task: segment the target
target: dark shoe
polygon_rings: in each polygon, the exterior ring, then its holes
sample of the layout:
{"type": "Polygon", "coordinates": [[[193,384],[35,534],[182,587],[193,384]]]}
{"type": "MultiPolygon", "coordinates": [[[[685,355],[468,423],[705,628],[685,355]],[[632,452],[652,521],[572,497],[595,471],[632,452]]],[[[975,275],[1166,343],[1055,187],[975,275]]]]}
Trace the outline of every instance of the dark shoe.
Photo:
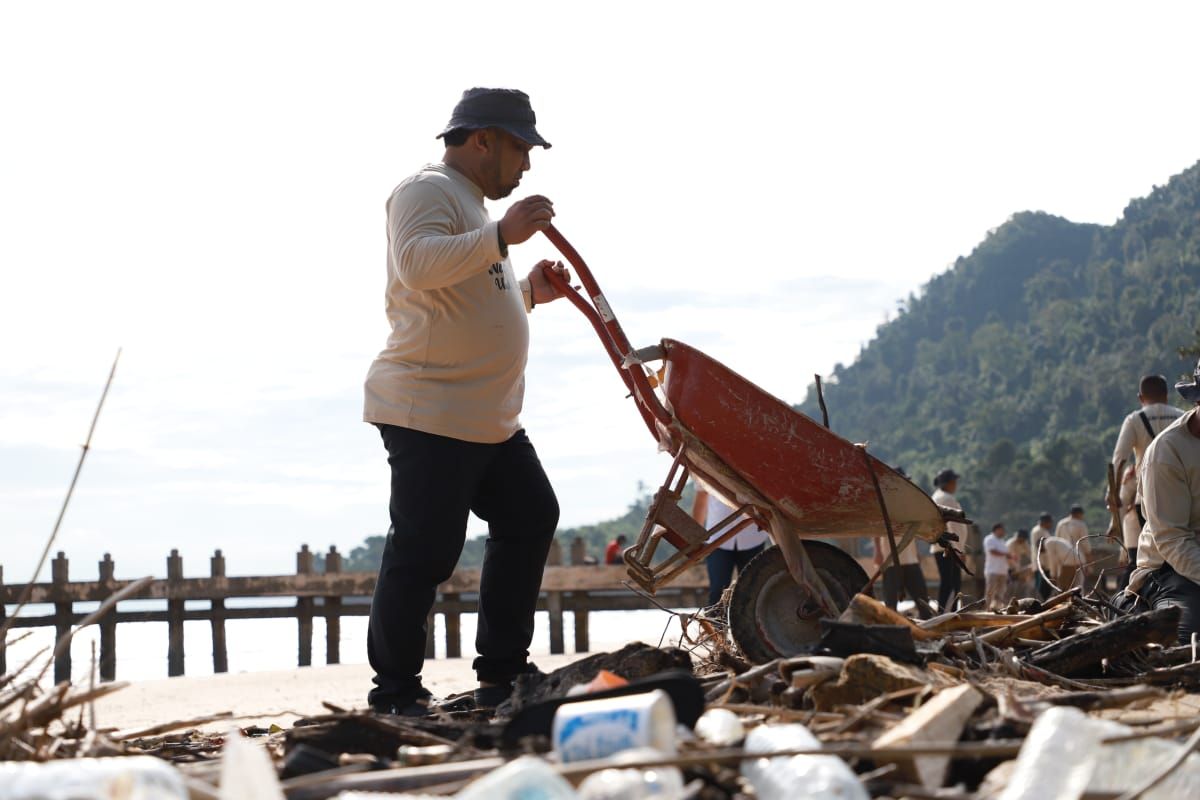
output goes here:
{"type": "MultiPolygon", "coordinates": [[[[498,682],[491,686],[481,686],[473,691],[476,709],[494,709],[504,703],[513,694],[514,682],[518,676],[513,676],[506,680],[498,682]]],[[[544,675],[533,663],[528,663],[520,674],[531,674],[544,675]]]]}
{"type": "Polygon", "coordinates": [[[373,703],[372,710],[376,713],[390,715],[412,717],[419,717],[428,716],[434,713],[432,695],[429,691],[422,687],[413,694],[373,703]]]}
{"type": "Polygon", "coordinates": [[[475,689],[473,694],[476,709],[493,709],[497,707],[511,696],[513,688],[511,681],[490,686],[481,686],[475,689]]]}

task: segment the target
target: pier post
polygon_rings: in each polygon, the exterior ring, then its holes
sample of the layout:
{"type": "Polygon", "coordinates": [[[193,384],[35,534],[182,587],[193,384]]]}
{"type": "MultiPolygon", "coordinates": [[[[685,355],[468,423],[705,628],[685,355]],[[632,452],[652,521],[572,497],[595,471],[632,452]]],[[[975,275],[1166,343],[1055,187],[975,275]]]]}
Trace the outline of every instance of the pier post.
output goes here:
{"type": "Polygon", "coordinates": [[[216,549],[210,560],[210,574],[213,579],[214,595],[219,593],[223,596],[211,598],[210,615],[212,638],[213,673],[227,673],[228,667],[225,603],[224,594],[226,590],[226,563],[221,549],[216,549]]]}
{"type": "Polygon", "coordinates": [[[549,613],[549,626],[550,654],[561,654],[565,652],[564,635],[563,593],[559,591],[552,591],[547,593],[547,609],[549,613]]]}
{"type": "MultiPolygon", "coordinates": [[[[115,680],[116,664],[116,621],[117,607],[115,606],[99,620],[99,677],[102,682],[110,682],[115,680]]],[[[106,597],[114,594],[115,566],[110,553],[105,553],[98,565],[99,582],[104,586],[106,597]]]]}
{"type": "MultiPolygon", "coordinates": [[[[298,596],[297,601],[298,635],[298,665],[302,667],[311,666],[312,660],[313,620],[314,599],[309,596],[298,596]]],[[[314,571],[314,561],[313,554],[305,543],[297,555],[297,575],[311,575],[314,571]]]]}
{"type": "MultiPolygon", "coordinates": [[[[326,596],[324,600],[324,608],[326,631],[326,664],[340,664],[340,619],[342,608],[342,600],[340,596],[326,596]]],[[[335,546],[331,546],[325,560],[325,574],[339,574],[342,570],[342,557],[335,546]]]]}
{"type": "Polygon", "coordinates": [[[185,674],[184,629],[184,614],[185,608],[182,559],[177,549],[172,549],[167,559],[167,577],[168,657],[168,677],[181,676],[185,674]]]}
{"type": "MultiPolygon", "coordinates": [[[[63,552],[59,551],[51,563],[51,572],[54,598],[56,641],[60,640],[70,632],[73,622],[73,604],[69,596],[69,563],[63,552]]],[[[54,662],[54,679],[56,684],[71,680],[71,655],[69,646],[54,662]]]]}
{"type": "MultiPolygon", "coordinates": [[[[0,630],[3,630],[7,619],[6,612],[6,592],[3,579],[3,565],[0,565],[0,630]]],[[[0,634],[0,676],[4,675],[7,671],[6,664],[6,648],[7,632],[0,634]]]]}

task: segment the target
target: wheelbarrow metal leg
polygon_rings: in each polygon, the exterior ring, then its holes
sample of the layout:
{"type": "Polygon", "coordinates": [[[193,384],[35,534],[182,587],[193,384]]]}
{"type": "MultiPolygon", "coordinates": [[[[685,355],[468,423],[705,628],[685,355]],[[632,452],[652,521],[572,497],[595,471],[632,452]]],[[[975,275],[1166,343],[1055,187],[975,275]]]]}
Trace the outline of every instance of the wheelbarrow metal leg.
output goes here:
{"type": "Polygon", "coordinates": [[[815,568],[800,537],[790,524],[777,514],[772,514],[770,521],[771,533],[783,556],[789,572],[798,585],[805,588],[825,616],[837,618],[841,612],[824,581],[815,568]]]}

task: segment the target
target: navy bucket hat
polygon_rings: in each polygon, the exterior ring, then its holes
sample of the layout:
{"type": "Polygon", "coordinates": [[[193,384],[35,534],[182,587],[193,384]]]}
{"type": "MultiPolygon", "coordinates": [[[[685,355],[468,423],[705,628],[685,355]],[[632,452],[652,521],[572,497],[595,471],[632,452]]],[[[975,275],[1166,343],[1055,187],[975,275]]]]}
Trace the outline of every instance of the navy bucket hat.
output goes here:
{"type": "Polygon", "coordinates": [[[502,129],[529,144],[549,149],[551,145],[535,129],[536,117],[527,94],[514,89],[483,88],[477,87],[466,90],[452,112],[451,118],[437,139],[457,129],[474,130],[493,127],[502,129]]]}

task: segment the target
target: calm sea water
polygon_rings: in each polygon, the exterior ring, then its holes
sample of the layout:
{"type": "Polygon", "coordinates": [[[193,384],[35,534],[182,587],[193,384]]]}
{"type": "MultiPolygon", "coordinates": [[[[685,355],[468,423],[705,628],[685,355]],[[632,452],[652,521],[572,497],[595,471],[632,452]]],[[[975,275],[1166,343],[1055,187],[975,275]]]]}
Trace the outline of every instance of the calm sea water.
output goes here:
{"type": "MultiPolygon", "coordinates": [[[[279,619],[271,620],[227,620],[226,629],[229,672],[246,672],[287,669],[297,667],[298,635],[296,620],[279,619]]],[[[678,642],[681,627],[674,616],[661,610],[597,611],[589,614],[590,653],[616,649],[634,640],[653,644],[678,642]]],[[[134,681],[167,678],[167,623],[149,622],[122,624],[117,627],[117,679],[134,681]]],[[[189,677],[213,674],[210,623],[203,621],[184,622],[185,672],[189,677]]],[[[40,650],[54,646],[53,628],[10,630],[7,659],[10,672],[23,664],[40,650]],[[17,643],[12,641],[30,630],[31,635],[17,643]]],[[[366,663],[366,617],[343,617],[341,623],[340,663],[366,663]]],[[[92,645],[94,641],[98,659],[98,629],[90,627],[76,635],[71,650],[73,679],[85,680],[91,667],[92,645]]],[[[531,652],[535,661],[537,655],[549,653],[549,622],[547,613],[538,613],[531,652]]],[[[466,658],[473,658],[477,616],[472,613],[461,616],[462,652],[466,658]]],[[[316,617],[313,623],[312,664],[325,664],[325,620],[316,617]]],[[[565,651],[574,652],[573,613],[565,612],[565,651]]],[[[437,658],[445,658],[443,621],[439,614],[435,621],[437,658]]],[[[125,610],[166,608],[162,601],[136,601],[120,606],[125,610]]],[[[52,613],[50,606],[31,606],[21,613],[34,616],[52,613]]],[[[77,603],[76,610],[85,613],[95,607],[77,603]]],[[[264,600],[255,600],[241,605],[266,606],[264,600]]],[[[207,602],[198,602],[195,608],[207,608],[207,602]]],[[[295,601],[283,601],[278,605],[292,605],[295,601]]]]}

